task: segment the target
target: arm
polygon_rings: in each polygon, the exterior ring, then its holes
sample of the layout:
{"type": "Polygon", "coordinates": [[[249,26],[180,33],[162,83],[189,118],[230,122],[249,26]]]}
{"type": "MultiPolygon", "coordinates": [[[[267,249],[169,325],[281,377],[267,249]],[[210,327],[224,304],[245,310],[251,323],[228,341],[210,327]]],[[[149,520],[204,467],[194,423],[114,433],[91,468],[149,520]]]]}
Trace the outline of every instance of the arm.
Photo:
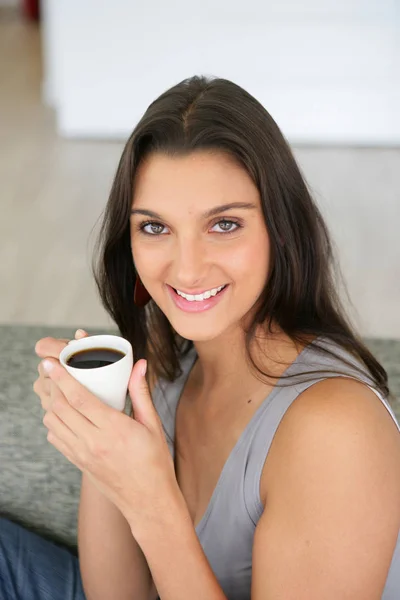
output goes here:
{"type": "Polygon", "coordinates": [[[398,430],[385,407],[364,384],[344,378],[336,378],[314,384],[295,401],[285,415],[275,436],[268,458],[270,462],[268,485],[261,484],[262,497],[266,497],[266,507],[256,529],[253,552],[252,600],[377,600],[381,598],[400,527],[400,438],[398,430]]]}
{"type": "MultiPolygon", "coordinates": [[[[78,544],[80,568],[83,584],[88,600],[109,600],[117,597],[123,600],[155,600],[157,594],[145,559],[131,532],[130,528],[120,510],[101,493],[84,473],[82,477],[81,497],[78,521],[78,544]]],[[[51,410],[52,402],[50,377],[44,372],[41,363],[38,365],[39,376],[32,387],[41,400],[42,408],[46,411],[51,410]]],[[[65,339],[43,338],[36,343],[35,352],[41,358],[58,358],[61,351],[70,340],[65,339]]],[[[75,338],[87,337],[86,333],[77,331],[75,338]]]]}
{"type": "Polygon", "coordinates": [[[160,597],[165,600],[228,600],[215,576],[199,541],[184,499],[179,489],[174,498],[170,497],[164,508],[154,520],[147,524],[142,522],[138,525],[136,521],[132,530],[145,555],[160,597]]]}
{"type": "Polygon", "coordinates": [[[80,569],[84,590],[88,600],[155,600],[157,596],[146,560],[139,546],[132,535],[130,527],[123,515],[92,483],[85,473],[82,477],[81,495],[78,520],[78,545],[80,569]]]}
{"type": "MultiPolygon", "coordinates": [[[[117,598],[121,600],[157,600],[158,594],[145,557],[141,549],[132,534],[130,526],[118,508],[103,495],[83,472],[78,522],[78,542],[80,571],[87,600],[113,600],[117,598]]],[[[152,393],[157,380],[149,367],[147,375],[149,388],[152,393]]]]}

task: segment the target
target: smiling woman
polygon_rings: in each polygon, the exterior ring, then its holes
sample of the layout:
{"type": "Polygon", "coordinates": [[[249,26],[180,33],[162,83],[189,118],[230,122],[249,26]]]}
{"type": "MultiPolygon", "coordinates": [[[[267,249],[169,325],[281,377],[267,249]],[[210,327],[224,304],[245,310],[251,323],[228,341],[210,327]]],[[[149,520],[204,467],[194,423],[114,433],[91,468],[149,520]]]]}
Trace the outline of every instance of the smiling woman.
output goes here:
{"type": "MultiPolygon", "coordinates": [[[[125,145],[107,204],[93,264],[95,278],[103,304],[133,349],[135,363],[129,386],[133,414],[116,414],[56,366],[52,371],[51,397],[57,401],[46,421],[51,430],[51,442],[95,480],[83,478],[80,514],[79,566],[88,599],[187,600],[397,600],[400,596],[400,427],[391,408],[387,374],[349,322],[340,301],[330,234],[285,140],[269,113],[247,91],[227,80],[193,76],[166,91],[150,105],[125,145]]],[[[14,573],[21,572],[19,557],[9,560],[6,545],[0,554],[12,587],[14,573]]],[[[41,551],[51,598],[55,598],[47,573],[52,573],[52,548],[41,551]]],[[[72,570],[60,554],[56,567],[72,570]]],[[[14,531],[12,548],[18,547],[19,533],[14,531]]],[[[35,388],[44,395],[42,378],[35,388]]]]}
{"type": "Polygon", "coordinates": [[[165,92],[151,104],[125,145],[109,198],[93,266],[103,304],[133,347],[136,359],[147,357],[154,402],[174,459],[176,478],[194,527],[189,534],[185,527],[166,544],[154,544],[164,530],[141,546],[161,598],[221,598],[214,582],[229,600],[309,600],[314,598],[364,600],[394,600],[400,597],[400,546],[397,540],[400,523],[400,429],[389,403],[390,395],[386,372],[362,341],[345,314],[338,292],[339,277],[329,233],[290,149],[274,120],[255,98],[229,80],[193,76],[165,92]],[[201,544],[202,555],[192,539],[193,531],[201,544]],[[204,556],[216,579],[205,569],[204,556]],[[183,548],[192,548],[190,560],[183,548]]]}

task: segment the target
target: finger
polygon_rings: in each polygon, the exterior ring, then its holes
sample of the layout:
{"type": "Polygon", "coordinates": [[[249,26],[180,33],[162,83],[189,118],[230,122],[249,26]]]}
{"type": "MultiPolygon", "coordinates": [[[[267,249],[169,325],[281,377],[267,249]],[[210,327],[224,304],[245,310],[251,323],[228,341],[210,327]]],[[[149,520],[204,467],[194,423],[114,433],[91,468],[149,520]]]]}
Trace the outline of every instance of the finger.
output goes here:
{"type": "Polygon", "coordinates": [[[56,426],[58,425],[56,434],[71,446],[71,449],[75,448],[78,440],[86,439],[98,430],[91,421],[77,411],[68,401],[56,383],[51,380],[51,397],[48,412],[58,419],[56,426]],[[73,436],[67,435],[68,429],[73,436]]]}
{"type": "Polygon", "coordinates": [[[40,387],[40,393],[41,403],[42,407],[46,410],[48,409],[51,403],[51,391],[52,383],[50,379],[46,378],[47,379],[42,380],[40,387]]]}
{"type": "Polygon", "coordinates": [[[42,363],[43,362],[39,362],[37,369],[39,374],[42,379],[49,379],[49,377],[48,375],[43,368],[42,363]]]}
{"type": "MultiPolygon", "coordinates": [[[[52,393],[48,408],[42,420],[43,424],[57,436],[61,439],[72,449],[76,446],[77,436],[73,430],[62,420],[57,412],[59,412],[58,406],[62,403],[62,399],[52,393]],[[56,407],[57,413],[55,410],[56,407]]],[[[67,402],[64,398],[64,402],[67,406],[67,402]]]]}
{"type": "Polygon", "coordinates": [[[48,406],[50,403],[50,397],[51,391],[50,384],[52,383],[49,378],[45,379],[41,378],[37,378],[34,382],[32,387],[34,392],[39,398],[43,409],[47,410],[48,406]]]}
{"type": "MultiPolygon", "coordinates": [[[[59,355],[64,347],[69,344],[71,340],[63,338],[62,339],[48,338],[43,338],[36,343],[35,349],[36,353],[42,358],[50,357],[59,359],[59,355]]],[[[84,330],[78,329],[75,333],[75,339],[80,339],[89,335],[84,330]]],[[[38,371],[40,376],[48,380],[48,374],[44,371],[41,362],[38,365],[38,371]]]]}
{"type": "Polygon", "coordinates": [[[153,403],[146,379],[143,370],[147,365],[145,360],[139,360],[134,365],[128,386],[129,393],[134,411],[134,416],[135,420],[141,423],[149,428],[158,430],[162,429],[161,423],[153,403]]]}
{"type": "MultiPolygon", "coordinates": [[[[42,358],[51,357],[58,358],[62,350],[71,340],[64,338],[59,339],[50,337],[39,339],[35,346],[35,351],[38,356],[42,358]]],[[[83,329],[78,329],[75,333],[75,339],[80,339],[89,335],[83,329]]]]}
{"type": "Polygon", "coordinates": [[[82,468],[77,463],[77,459],[66,444],[53,433],[49,430],[47,437],[48,442],[52,445],[62,454],[73,464],[77,467],[82,468]]]}
{"type": "Polygon", "coordinates": [[[40,339],[35,346],[35,353],[41,358],[52,357],[58,359],[61,352],[66,346],[69,340],[66,341],[50,337],[40,339]]]}
{"type": "Polygon", "coordinates": [[[98,428],[105,428],[109,423],[110,419],[114,418],[116,410],[103,402],[93,394],[89,390],[70,375],[67,370],[54,359],[46,359],[43,363],[43,368],[46,368],[45,364],[51,367],[48,373],[51,379],[57,386],[62,394],[66,399],[69,405],[98,428]]]}
{"type": "Polygon", "coordinates": [[[75,333],[75,339],[80,339],[86,337],[90,336],[89,335],[87,332],[81,329],[78,329],[75,333]]]}
{"type": "Polygon", "coordinates": [[[41,404],[44,409],[47,410],[51,402],[51,381],[48,377],[47,379],[43,380],[41,398],[41,404]]]}

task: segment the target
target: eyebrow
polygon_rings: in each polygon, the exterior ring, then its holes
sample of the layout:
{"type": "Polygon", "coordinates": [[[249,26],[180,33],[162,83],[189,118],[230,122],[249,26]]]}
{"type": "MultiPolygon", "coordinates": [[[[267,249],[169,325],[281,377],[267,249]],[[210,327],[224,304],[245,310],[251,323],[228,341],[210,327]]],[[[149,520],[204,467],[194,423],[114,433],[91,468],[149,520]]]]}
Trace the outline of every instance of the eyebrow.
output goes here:
{"type": "MultiPolygon", "coordinates": [[[[202,214],[202,217],[205,219],[209,218],[219,213],[234,209],[256,209],[257,205],[253,203],[245,202],[236,202],[234,203],[230,203],[218,206],[211,209],[202,214]]],[[[139,214],[163,220],[163,217],[157,213],[153,211],[142,209],[131,209],[131,215],[139,214]]]]}

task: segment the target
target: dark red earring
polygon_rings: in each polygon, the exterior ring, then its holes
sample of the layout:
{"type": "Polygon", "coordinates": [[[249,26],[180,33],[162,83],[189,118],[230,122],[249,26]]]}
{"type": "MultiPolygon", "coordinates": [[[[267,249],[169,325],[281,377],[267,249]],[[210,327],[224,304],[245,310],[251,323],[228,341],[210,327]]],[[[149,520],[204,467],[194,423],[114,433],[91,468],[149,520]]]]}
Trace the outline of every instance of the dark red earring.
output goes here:
{"type": "Polygon", "coordinates": [[[138,276],[137,275],[134,290],[134,302],[136,306],[143,307],[150,301],[151,297],[138,276]]]}

